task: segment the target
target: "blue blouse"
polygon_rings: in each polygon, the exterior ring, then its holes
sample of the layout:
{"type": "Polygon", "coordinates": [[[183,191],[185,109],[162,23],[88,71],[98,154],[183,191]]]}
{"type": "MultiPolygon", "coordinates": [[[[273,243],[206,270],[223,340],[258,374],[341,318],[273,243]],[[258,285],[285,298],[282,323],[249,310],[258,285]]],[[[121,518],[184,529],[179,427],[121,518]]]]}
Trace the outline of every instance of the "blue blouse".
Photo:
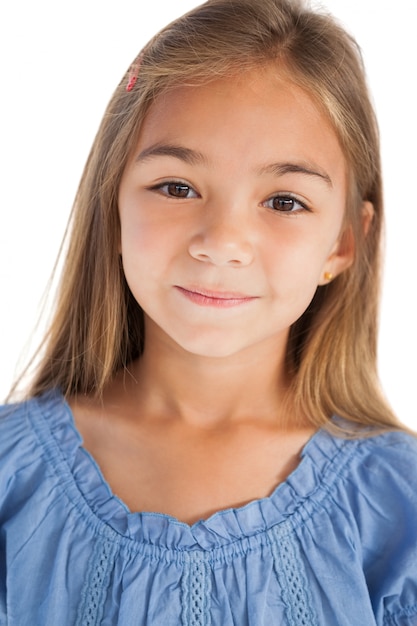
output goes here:
{"type": "Polygon", "coordinates": [[[365,439],[343,440],[320,430],[305,446],[299,466],[268,498],[257,500],[241,508],[225,510],[191,526],[159,513],[133,513],[111,492],[93,458],[83,448],[69,408],[60,394],[54,391],[38,399],[0,409],[0,624],[10,626],[253,626],[417,626],[417,440],[399,431],[365,439]]]}

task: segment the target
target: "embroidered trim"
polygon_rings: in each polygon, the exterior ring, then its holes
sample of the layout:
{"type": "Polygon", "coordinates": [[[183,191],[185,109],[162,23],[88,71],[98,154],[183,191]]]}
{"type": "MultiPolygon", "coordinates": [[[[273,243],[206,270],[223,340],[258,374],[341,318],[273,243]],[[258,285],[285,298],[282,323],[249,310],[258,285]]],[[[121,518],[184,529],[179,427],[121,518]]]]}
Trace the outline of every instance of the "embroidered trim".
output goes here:
{"type": "Polygon", "coordinates": [[[204,552],[196,551],[184,553],[184,570],[181,583],[182,595],[182,626],[210,626],[211,622],[211,618],[209,610],[210,606],[211,578],[211,574],[207,556],[204,552]]]}
{"type": "Polygon", "coordinates": [[[111,539],[103,538],[97,543],[86,574],[85,584],[81,604],[79,610],[76,626],[98,626],[103,616],[106,593],[112,571],[119,546],[116,537],[111,539]]]}
{"type": "Polygon", "coordinates": [[[319,626],[316,614],[313,608],[307,585],[307,579],[298,542],[286,523],[273,527],[268,533],[274,559],[274,567],[282,592],[282,598],[286,607],[286,615],[288,622],[288,626],[319,626]]]}

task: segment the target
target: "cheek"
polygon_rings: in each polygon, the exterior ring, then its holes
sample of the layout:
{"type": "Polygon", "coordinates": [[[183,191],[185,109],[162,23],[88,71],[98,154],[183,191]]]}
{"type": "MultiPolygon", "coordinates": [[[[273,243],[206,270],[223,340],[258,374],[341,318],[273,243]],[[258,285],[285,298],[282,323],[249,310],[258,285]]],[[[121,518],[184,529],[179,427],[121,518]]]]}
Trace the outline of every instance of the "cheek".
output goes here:
{"type": "MultiPolygon", "coordinates": [[[[137,212],[132,216],[127,214],[121,215],[121,253],[123,268],[127,282],[135,298],[139,301],[143,298],[154,293],[157,286],[165,284],[169,278],[173,262],[178,254],[178,239],[167,225],[155,220],[150,220],[148,214],[144,215],[137,212]]],[[[184,240],[183,232],[180,240],[184,240]]]]}
{"type": "Polygon", "coordinates": [[[126,210],[120,212],[121,229],[120,251],[125,278],[135,298],[138,299],[138,291],[146,278],[147,272],[151,271],[154,266],[157,247],[154,242],[151,233],[140,222],[135,215],[126,210]]]}
{"type": "Polygon", "coordinates": [[[300,291],[302,287],[311,283],[316,284],[321,275],[322,269],[333,244],[329,239],[322,238],[319,233],[315,233],[313,229],[306,229],[306,232],[286,233],[269,240],[268,245],[263,247],[263,262],[270,276],[279,283],[291,286],[300,291]]]}
{"type": "Polygon", "coordinates": [[[143,259],[157,255],[160,248],[159,244],[161,240],[160,234],[149,220],[144,220],[139,211],[126,208],[120,212],[121,228],[121,253],[124,260],[131,262],[136,262],[140,263],[143,259]]]}

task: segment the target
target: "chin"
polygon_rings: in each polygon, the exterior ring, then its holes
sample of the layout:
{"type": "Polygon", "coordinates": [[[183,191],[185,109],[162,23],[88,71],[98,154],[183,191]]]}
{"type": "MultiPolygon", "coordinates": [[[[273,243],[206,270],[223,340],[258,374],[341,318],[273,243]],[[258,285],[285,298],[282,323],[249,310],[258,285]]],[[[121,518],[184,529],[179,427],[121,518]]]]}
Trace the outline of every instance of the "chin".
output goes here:
{"type": "Polygon", "coordinates": [[[189,338],[172,338],[179,348],[183,351],[191,355],[204,358],[212,358],[216,359],[229,357],[243,350],[248,347],[246,342],[240,341],[231,341],[230,334],[221,333],[221,336],[210,334],[205,337],[200,333],[198,337],[189,338]]]}
{"type": "Polygon", "coordinates": [[[242,346],[238,347],[237,346],[219,345],[213,342],[209,345],[183,345],[179,344],[183,351],[191,355],[198,357],[211,359],[220,359],[230,357],[244,349],[242,346]]]}

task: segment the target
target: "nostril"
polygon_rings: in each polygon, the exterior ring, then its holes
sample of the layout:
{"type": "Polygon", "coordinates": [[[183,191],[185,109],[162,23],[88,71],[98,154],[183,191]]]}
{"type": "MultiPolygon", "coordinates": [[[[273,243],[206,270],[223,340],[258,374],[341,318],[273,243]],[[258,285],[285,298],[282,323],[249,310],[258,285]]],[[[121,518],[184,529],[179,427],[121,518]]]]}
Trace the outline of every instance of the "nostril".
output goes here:
{"type": "Polygon", "coordinates": [[[203,233],[193,238],[189,245],[189,254],[194,258],[203,262],[209,262],[215,265],[231,265],[235,266],[246,265],[252,262],[254,254],[253,248],[249,240],[240,233],[221,231],[217,230],[216,232],[203,233]]]}
{"type": "Polygon", "coordinates": [[[190,255],[197,260],[210,263],[221,266],[224,265],[231,265],[235,266],[246,265],[252,261],[253,255],[249,250],[236,253],[236,251],[231,252],[226,250],[216,249],[212,249],[208,251],[198,251],[192,246],[190,246],[189,251],[190,255]]]}

